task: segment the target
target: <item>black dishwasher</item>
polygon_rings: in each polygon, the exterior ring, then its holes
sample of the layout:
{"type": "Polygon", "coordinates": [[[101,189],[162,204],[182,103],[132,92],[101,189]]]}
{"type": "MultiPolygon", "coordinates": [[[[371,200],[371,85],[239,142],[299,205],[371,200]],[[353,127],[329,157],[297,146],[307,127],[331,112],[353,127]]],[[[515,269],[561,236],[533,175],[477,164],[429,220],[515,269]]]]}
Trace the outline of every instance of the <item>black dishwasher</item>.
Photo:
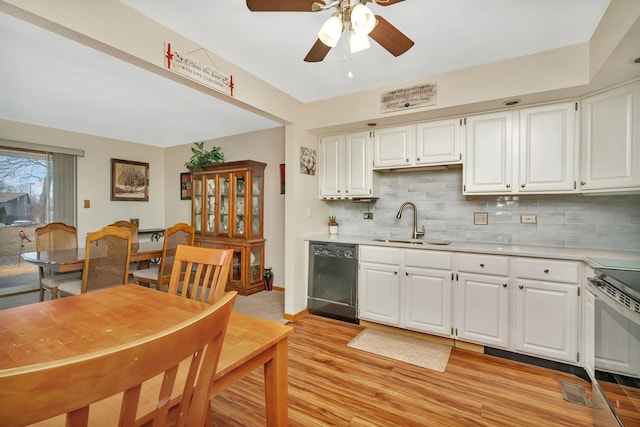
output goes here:
{"type": "Polygon", "coordinates": [[[358,323],[357,312],[357,295],[358,247],[354,244],[347,244],[311,241],[309,257],[308,308],[310,313],[354,323],[358,323]]]}

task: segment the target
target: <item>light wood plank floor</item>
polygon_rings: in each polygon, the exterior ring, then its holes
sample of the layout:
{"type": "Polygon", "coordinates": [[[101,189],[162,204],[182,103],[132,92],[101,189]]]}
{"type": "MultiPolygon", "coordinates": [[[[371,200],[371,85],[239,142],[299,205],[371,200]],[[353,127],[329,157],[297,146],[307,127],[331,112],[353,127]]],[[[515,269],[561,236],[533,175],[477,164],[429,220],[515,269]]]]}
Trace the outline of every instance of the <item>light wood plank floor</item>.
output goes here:
{"type": "MultiPolygon", "coordinates": [[[[453,348],[445,373],[441,373],[394,361],[347,347],[347,343],[364,328],[360,326],[312,315],[308,315],[290,324],[295,329],[289,340],[289,425],[294,426],[576,426],[592,426],[591,408],[564,401],[557,379],[564,379],[582,383],[590,397],[590,384],[570,374],[453,348]]],[[[257,370],[248,377],[230,388],[213,400],[215,426],[265,426],[265,413],[262,370],[257,370]]]]}

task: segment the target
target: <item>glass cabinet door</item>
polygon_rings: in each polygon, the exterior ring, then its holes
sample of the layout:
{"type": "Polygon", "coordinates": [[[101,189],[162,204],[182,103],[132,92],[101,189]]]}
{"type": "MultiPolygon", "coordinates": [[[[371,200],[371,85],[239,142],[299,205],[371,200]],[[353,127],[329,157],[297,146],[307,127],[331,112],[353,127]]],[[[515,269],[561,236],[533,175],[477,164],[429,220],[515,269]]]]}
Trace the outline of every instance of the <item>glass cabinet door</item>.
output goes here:
{"type": "Polygon", "coordinates": [[[209,175],[205,177],[206,197],[206,201],[207,205],[206,214],[207,218],[206,225],[206,232],[211,233],[217,233],[216,224],[216,182],[215,175],[209,175]]]}
{"type": "Polygon", "coordinates": [[[252,228],[251,233],[254,235],[263,235],[261,218],[262,216],[262,212],[260,212],[262,204],[261,201],[262,196],[261,192],[262,184],[262,176],[254,176],[252,180],[252,206],[251,217],[252,228]]]}
{"type": "Polygon", "coordinates": [[[234,282],[240,284],[243,282],[242,271],[243,261],[242,256],[243,258],[244,248],[234,248],[234,251],[232,259],[232,264],[230,274],[229,281],[233,283],[234,282]]]}
{"type": "Polygon", "coordinates": [[[230,211],[231,205],[229,191],[230,193],[229,177],[226,175],[220,175],[219,179],[220,191],[220,227],[219,234],[228,234],[230,225],[230,211]]]}
{"type": "Polygon", "coordinates": [[[263,270],[262,266],[263,260],[263,246],[262,245],[258,246],[252,247],[251,246],[250,251],[249,280],[254,283],[263,280],[263,270]]]}
{"type": "Polygon", "coordinates": [[[246,192],[246,178],[244,173],[238,173],[233,175],[235,200],[234,199],[235,215],[235,221],[233,234],[236,236],[244,236],[247,223],[247,219],[245,214],[246,192]]]}
{"type": "Polygon", "coordinates": [[[202,177],[193,177],[193,208],[193,225],[196,232],[202,232],[202,208],[203,210],[202,201],[202,177]]]}

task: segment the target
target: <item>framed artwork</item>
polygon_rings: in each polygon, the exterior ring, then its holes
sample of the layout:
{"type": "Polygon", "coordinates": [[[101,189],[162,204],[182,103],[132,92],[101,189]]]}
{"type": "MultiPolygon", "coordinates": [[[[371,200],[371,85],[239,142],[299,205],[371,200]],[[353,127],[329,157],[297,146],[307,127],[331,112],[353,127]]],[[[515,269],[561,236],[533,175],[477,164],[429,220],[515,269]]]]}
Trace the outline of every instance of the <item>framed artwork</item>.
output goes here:
{"type": "Polygon", "coordinates": [[[180,173],[180,200],[192,200],[192,178],[191,173],[187,172],[185,173],[180,173]]]}
{"type": "Polygon", "coordinates": [[[305,147],[301,147],[300,158],[300,173],[310,175],[315,175],[316,167],[316,154],[315,150],[305,147]]]}
{"type": "Polygon", "coordinates": [[[118,159],[111,159],[111,201],[148,201],[149,195],[149,163],[136,162],[118,159]]]}
{"type": "Polygon", "coordinates": [[[281,164],[279,165],[280,175],[280,194],[285,194],[285,164],[281,164]]]}

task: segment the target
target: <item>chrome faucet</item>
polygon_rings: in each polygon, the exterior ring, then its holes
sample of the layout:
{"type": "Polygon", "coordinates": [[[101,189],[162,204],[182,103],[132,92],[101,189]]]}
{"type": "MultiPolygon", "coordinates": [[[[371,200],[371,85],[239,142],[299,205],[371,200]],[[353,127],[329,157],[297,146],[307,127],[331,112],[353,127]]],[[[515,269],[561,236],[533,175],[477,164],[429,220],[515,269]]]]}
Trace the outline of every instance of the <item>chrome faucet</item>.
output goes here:
{"type": "Polygon", "coordinates": [[[414,203],[406,201],[402,204],[396,216],[397,220],[401,218],[403,210],[407,205],[411,206],[413,209],[413,239],[417,239],[423,237],[425,233],[425,228],[423,224],[422,228],[422,232],[417,230],[417,209],[414,203]]]}

